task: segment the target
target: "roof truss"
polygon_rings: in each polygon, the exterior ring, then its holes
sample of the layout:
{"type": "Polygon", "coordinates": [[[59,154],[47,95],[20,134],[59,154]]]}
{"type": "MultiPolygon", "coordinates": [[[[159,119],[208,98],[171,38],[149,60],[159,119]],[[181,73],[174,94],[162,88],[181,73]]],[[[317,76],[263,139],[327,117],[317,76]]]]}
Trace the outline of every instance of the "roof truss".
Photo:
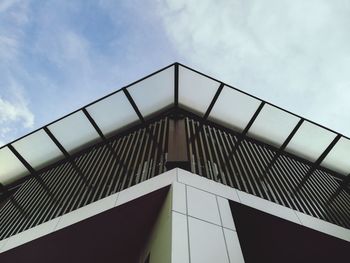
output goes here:
{"type": "MultiPolygon", "coordinates": [[[[75,149],[65,149],[65,141],[54,134],[60,134],[54,126],[63,125],[65,120],[75,114],[81,113],[91,127],[101,141],[105,141],[111,136],[132,126],[137,122],[143,124],[166,108],[185,109],[196,114],[204,121],[211,120],[239,134],[241,138],[256,137],[251,132],[253,126],[263,118],[262,112],[268,106],[281,113],[297,119],[297,123],[283,138],[282,142],[272,145],[278,152],[265,172],[271,168],[278,158],[280,154],[285,152],[305,159],[312,164],[307,176],[309,176],[317,169],[324,169],[341,178],[347,178],[346,175],[350,174],[350,163],[344,166],[344,156],[344,150],[350,154],[350,139],[345,136],[281,108],[268,102],[246,93],[231,86],[179,63],[174,63],[91,103],[8,144],[0,148],[0,184],[6,186],[21,178],[30,174],[34,175],[37,171],[59,159],[70,158],[75,149]],[[224,107],[230,115],[242,114],[231,110],[230,105],[223,105],[224,90],[234,97],[238,94],[243,97],[257,102],[251,116],[245,118],[244,123],[237,127],[237,123],[224,123],[216,121],[218,117],[215,112],[216,107],[224,107]],[[25,156],[32,154],[27,151],[36,151],[35,142],[30,140],[30,136],[43,132],[49,138],[60,154],[59,158],[47,156],[44,152],[40,153],[43,157],[39,166],[25,156]],[[308,139],[301,131],[307,129],[306,124],[310,125],[320,133],[328,135],[316,138],[323,147],[319,147],[307,157],[302,153],[308,148],[308,139]],[[93,107],[98,108],[101,112],[105,106],[105,119],[111,116],[119,116],[124,122],[108,130],[102,124],[107,121],[102,119],[93,111],[93,107]],[[195,96],[188,96],[189,87],[199,87],[201,92],[195,96]],[[108,103],[113,98],[117,98],[120,103],[111,104],[115,108],[114,112],[104,105],[108,103]],[[153,105],[141,105],[139,96],[153,105]],[[136,119],[123,119],[123,115],[130,117],[133,113],[136,119]],[[296,140],[299,147],[290,147],[296,140]],[[27,138],[26,147],[22,146],[27,138]],[[125,108],[120,107],[124,102],[125,108]]],[[[74,148],[85,148],[97,142],[87,138],[74,148]]],[[[80,133],[79,127],[72,125],[64,128],[67,133],[80,133]]],[[[265,144],[271,144],[258,136],[258,140],[265,144]]],[[[272,125],[266,122],[266,128],[272,125]]],[[[262,134],[266,137],[270,134],[262,134]]],[[[233,100],[232,104],[238,102],[233,100]]]]}

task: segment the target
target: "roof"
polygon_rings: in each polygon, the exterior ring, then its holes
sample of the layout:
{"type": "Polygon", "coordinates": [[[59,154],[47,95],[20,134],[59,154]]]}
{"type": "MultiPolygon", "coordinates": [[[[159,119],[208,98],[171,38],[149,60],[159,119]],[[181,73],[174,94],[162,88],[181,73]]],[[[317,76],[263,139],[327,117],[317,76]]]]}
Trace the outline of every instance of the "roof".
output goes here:
{"type": "Polygon", "coordinates": [[[19,179],[37,171],[86,147],[113,135],[130,126],[147,120],[158,113],[168,108],[177,107],[183,108],[196,114],[203,118],[217,123],[237,132],[271,145],[277,148],[312,162],[316,166],[322,166],[344,176],[350,174],[350,162],[347,157],[350,152],[350,142],[349,138],[332,130],[249,94],[179,63],[174,63],[166,67],[122,88],[12,142],[0,148],[0,184],[7,185],[19,179]]]}

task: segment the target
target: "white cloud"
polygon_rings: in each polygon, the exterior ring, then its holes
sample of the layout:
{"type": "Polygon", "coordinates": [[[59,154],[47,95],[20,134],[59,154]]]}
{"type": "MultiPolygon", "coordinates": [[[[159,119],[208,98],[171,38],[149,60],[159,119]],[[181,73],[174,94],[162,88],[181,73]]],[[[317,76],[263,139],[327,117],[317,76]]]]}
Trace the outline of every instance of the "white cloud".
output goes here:
{"type": "MultiPolygon", "coordinates": [[[[24,127],[26,128],[30,128],[33,126],[34,122],[34,116],[28,108],[27,105],[21,103],[12,103],[1,98],[0,99],[0,124],[2,125],[6,125],[6,123],[21,121],[22,121],[24,127]]],[[[4,127],[2,128],[1,129],[1,133],[4,134],[8,133],[11,129],[8,127],[4,127]]]]}
{"type": "Polygon", "coordinates": [[[9,9],[17,4],[22,1],[23,3],[23,0],[2,0],[0,3],[0,13],[7,11],[9,9]]]}
{"type": "Polygon", "coordinates": [[[16,81],[12,80],[10,85],[8,89],[10,95],[8,99],[0,96],[0,136],[2,135],[3,137],[7,134],[12,131],[14,124],[21,126],[24,128],[33,128],[34,122],[34,115],[29,108],[28,103],[23,94],[23,88],[16,81]]]}
{"type": "Polygon", "coordinates": [[[23,51],[24,41],[23,42],[24,29],[28,21],[28,5],[29,1],[13,0],[5,0],[0,2],[0,68],[1,72],[0,85],[0,144],[11,141],[17,137],[19,131],[26,132],[34,126],[34,115],[29,108],[29,104],[28,100],[24,94],[25,89],[21,81],[22,76],[25,71],[22,68],[20,57],[23,51]]]}
{"type": "Polygon", "coordinates": [[[0,62],[0,66],[6,63],[16,63],[20,48],[22,43],[21,39],[23,35],[23,28],[29,20],[28,15],[28,1],[12,0],[5,0],[0,2],[0,62]]]}
{"type": "Polygon", "coordinates": [[[0,145],[4,143],[4,140],[8,142],[15,139],[17,131],[20,129],[25,129],[27,130],[33,128],[34,124],[34,115],[29,108],[27,102],[19,91],[20,90],[16,90],[13,94],[12,99],[10,100],[0,97],[0,145]]]}
{"type": "Polygon", "coordinates": [[[4,62],[5,61],[10,61],[16,57],[17,57],[18,49],[18,42],[16,38],[9,36],[4,35],[0,35],[0,60],[4,62]]]}
{"type": "Polygon", "coordinates": [[[184,62],[224,81],[278,105],[344,133],[350,136],[350,103],[348,103],[350,82],[350,75],[347,71],[350,67],[350,32],[348,28],[350,21],[350,2],[341,0],[330,1],[322,0],[268,1],[196,0],[170,0],[157,2],[163,21],[163,25],[174,46],[184,58],[184,62]]]}

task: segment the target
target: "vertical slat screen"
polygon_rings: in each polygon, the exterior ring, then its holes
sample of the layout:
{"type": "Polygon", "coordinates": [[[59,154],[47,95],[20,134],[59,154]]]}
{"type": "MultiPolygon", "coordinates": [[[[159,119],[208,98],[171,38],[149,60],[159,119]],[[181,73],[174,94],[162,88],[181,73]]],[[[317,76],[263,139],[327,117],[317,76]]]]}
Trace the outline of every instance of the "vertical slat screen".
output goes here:
{"type": "MultiPolygon", "coordinates": [[[[114,139],[83,152],[73,159],[73,163],[68,160],[61,164],[42,173],[36,178],[31,178],[23,184],[8,201],[0,206],[0,240],[69,212],[160,174],[166,171],[168,128],[168,116],[162,118],[128,134],[114,139]]],[[[191,171],[197,174],[282,205],[350,229],[350,194],[343,189],[337,196],[333,196],[339,188],[339,181],[326,171],[316,170],[304,185],[300,185],[310,166],[306,163],[282,153],[271,167],[266,170],[277,151],[268,146],[246,139],[239,142],[237,135],[233,133],[210,124],[204,124],[196,119],[185,117],[188,147],[191,163],[191,171]]]]}
{"type": "Polygon", "coordinates": [[[350,195],[344,190],[332,200],[331,196],[338,190],[339,183],[334,177],[324,171],[316,170],[305,184],[300,187],[301,182],[310,167],[306,164],[283,154],[279,157],[273,166],[265,173],[264,172],[269,163],[277,152],[266,146],[245,140],[238,144],[238,137],[213,126],[205,125],[196,120],[186,118],[188,136],[192,165],[192,172],[249,193],[282,205],[330,222],[350,229],[350,195]]]}

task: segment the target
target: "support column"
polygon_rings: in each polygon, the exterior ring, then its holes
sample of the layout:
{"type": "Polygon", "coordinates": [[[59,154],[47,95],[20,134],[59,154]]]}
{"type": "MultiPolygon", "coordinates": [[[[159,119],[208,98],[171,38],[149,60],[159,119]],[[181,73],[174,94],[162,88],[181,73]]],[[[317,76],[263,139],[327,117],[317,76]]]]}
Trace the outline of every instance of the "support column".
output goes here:
{"type": "Polygon", "coordinates": [[[188,152],[188,147],[186,135],[186,130],[185,119],[180,117],[174,117],[169,119],[169,123],[168,144],[167,143],[168,149],[166,167],[169,170],[176,168],[181,168],[190,171],[190,160],[188,152]]]}

